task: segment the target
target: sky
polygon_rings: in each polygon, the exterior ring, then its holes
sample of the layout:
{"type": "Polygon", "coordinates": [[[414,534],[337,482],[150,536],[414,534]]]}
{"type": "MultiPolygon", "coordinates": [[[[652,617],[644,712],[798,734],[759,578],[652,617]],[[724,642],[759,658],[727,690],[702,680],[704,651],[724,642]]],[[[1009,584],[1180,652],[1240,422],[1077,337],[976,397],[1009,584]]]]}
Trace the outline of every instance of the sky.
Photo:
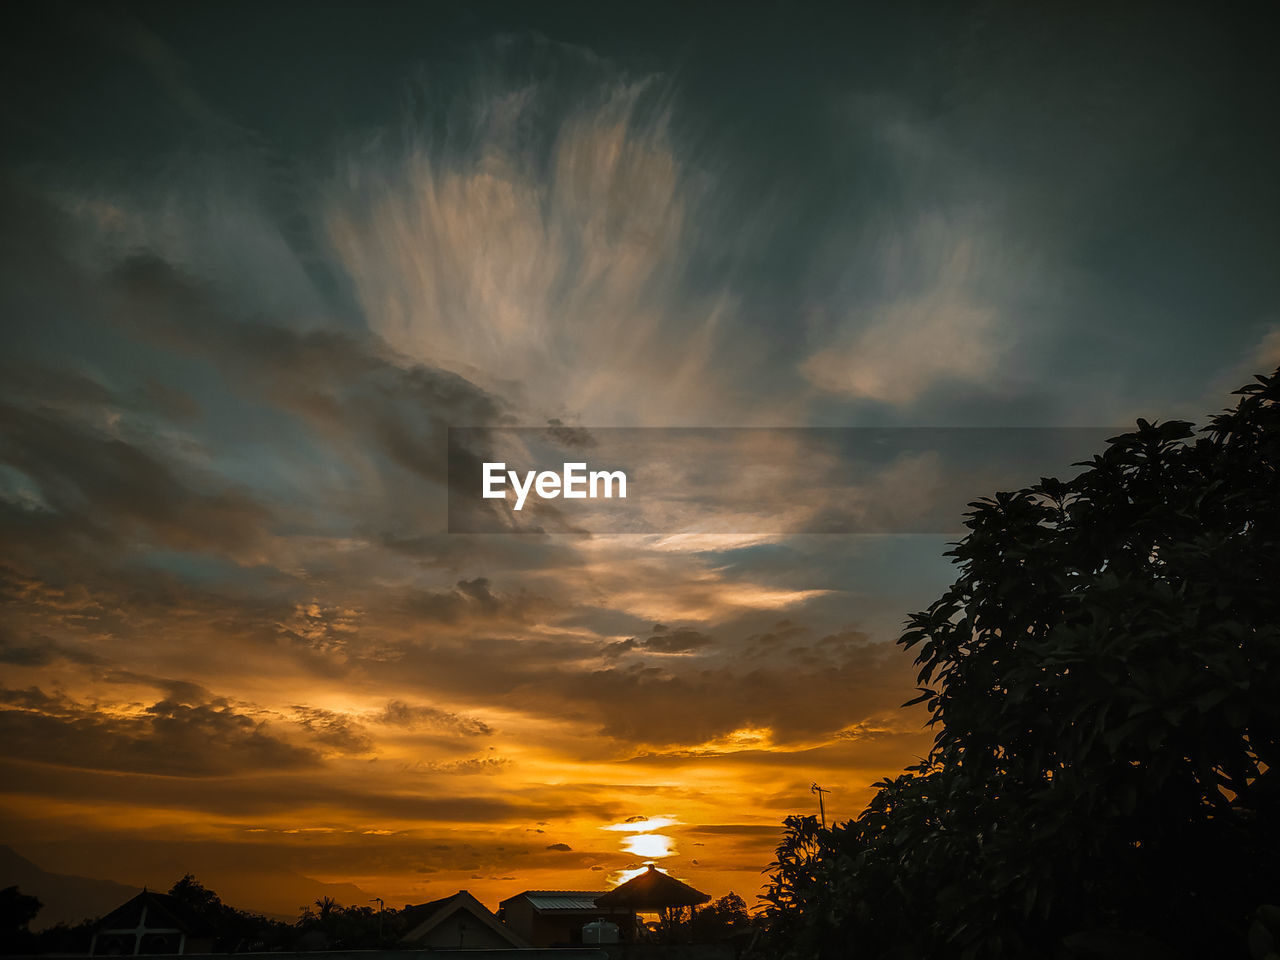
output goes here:
{"type": "MultiPolygon", "coordinates": [[[[746,502],[705,486],[656,532],[629,534],[564,525],[504,533],[450,533],[449,427],[656,428],[774,428],[766,455],[795,473],[814,464],[789,428],[1113,428],[1144,418],[1205,420],[1245,381],[1280,364],[1280,191],[1273,49],[1247,9],[1134,4],[1092,13],[1073,4],[710,5],[238,3],[50,5],[12,18],[3,56],[0,216],[0,840],[47,869],[163,888],[190,871],[234,905],[292,915],[322,881],[399,906],[469,889],[489,905],[525,889],[606,889],[649,860],[711,895],[758,893],[787,814],[816,814],[819,782],[830,819],[857,816],[877,782],[929,751],[910,658],[894,644],[904,620],[951,581],[946,531],[812,530],[791,520],[843,504],[880,517],[944,494],[960,504],[994,490],[907,456],[847,489],[763,481],[746,502]],[[717,529],[690,520],[717,511],[730,519],[717,529]]],[[[1010,476],[1013,486],[1072,471],[1066,459],[1010,476]]]]}

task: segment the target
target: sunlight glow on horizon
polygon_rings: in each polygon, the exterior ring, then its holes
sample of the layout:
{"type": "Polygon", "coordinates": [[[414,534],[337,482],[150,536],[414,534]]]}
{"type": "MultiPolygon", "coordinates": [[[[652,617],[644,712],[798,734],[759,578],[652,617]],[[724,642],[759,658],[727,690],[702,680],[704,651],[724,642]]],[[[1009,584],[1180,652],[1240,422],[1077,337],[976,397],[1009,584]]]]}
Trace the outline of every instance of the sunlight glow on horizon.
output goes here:
{"type": "Polygon", "coordinates": [[[665,858],[671,856],[676,852],[673,838],[661,834],[651,833],[643,833],[626,838],[621,846],[623,850],[636,855],[652,859],[665,858]]]}

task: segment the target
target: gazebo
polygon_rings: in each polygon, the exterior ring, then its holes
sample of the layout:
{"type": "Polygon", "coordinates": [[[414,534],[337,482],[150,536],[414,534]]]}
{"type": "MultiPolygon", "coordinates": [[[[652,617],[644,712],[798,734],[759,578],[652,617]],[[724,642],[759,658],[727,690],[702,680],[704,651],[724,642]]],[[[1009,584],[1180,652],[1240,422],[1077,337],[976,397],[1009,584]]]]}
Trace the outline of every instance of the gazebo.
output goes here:
{"type": "MultiPolygon", "coordinates": [[[[597,907],[608,909],[626,908],[633,917],[638,913],[657,913],[668,938],[672,938],[681,923],[692,920],[694,908],[711,900],[709,896],[657,869],[655,865],[649,864],[647,870],[595,899],[597,907]]],[[[633,928],[631,939],[635,940],[635,932],[633,928]]]]}

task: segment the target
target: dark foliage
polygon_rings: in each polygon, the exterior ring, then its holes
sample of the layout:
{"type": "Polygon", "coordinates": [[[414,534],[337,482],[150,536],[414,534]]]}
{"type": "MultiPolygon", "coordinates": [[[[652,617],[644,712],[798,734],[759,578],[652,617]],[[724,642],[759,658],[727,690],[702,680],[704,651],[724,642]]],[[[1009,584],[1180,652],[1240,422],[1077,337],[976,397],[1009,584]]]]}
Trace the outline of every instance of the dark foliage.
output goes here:
{"type": "Polygon", "coordinates": [[[0,952],[9,953],[25,952],[30,949],[34,941],[34,936],[29,930],[29,923],[37,914],[43,905],[37,897],[23,894],[17,886],[10,886],[0,891],[0,952]]]}
{"type": "Polygon", "coordinates": [[[206,888],[191,874],[186,874],[169,888],[169,895],[181,902],[192,916],[206,924],[217,933],[214,950],[239,951],[259,949],[282,942],[287,926],[264,916],[240,910],[223,903],[215,892],[206,888]]]}
{"type": "Polygon", "coordinates": [[[173,884],[168,893],[185,906],[194,915],[215,925],[227,908],[215,892],[204,887],[192,874],[188,873],[173,884]]]}
{"type": "Polygon", "coordinates": [[[93,933],[97,923],[97,919],[86,919],[74,924],[60,922],[44,929],[33,935],[35,939],[25,951],[34,954],[73,954],[88,955],[91,946],[93,933]]]}
{"type": "MultiPolygon", "coordinates": [[[[169,895],[179,900],[189,916],[216,933],[213,951],[229,953],[326,949],[381,949],[396,947],[405,927],[404,912],[391,909],[380,911],[368,906],[343,906],[328,897],[315,901],[314,907],[304,908],[295,922],[288,922],[230,907],[192,875],[187,873],[170,888],[169,895]]],[[[87,954],[99,919],[87,919],[74,925],[58,924],[36,933],[28,933],[26,925],[39,909],[39,901],[10,888],[0,892],[0,907],[3,913],[3,952],[42,954],[87,954]]]]}
{"type": "Polygon", "coordinates": [[[305,909],[296,925],[299,941],[304,948],[320,948],[369,949],[393,947],[406,931],[406,911],[397,911],[393,909],[379,910],[367,905],[343,907],[331,898],[325,897],[315,901],[314,908],[305,909]]]}
{"type": "Polygon", "coordinates": [[[938,735],[928,760],[887,781],[860,817],[824,831],[810,818],[790,817],[767,897],[776,951],[793,957],[1246,957],[1271,935],[1266,905],[1280,902],[1280,527],[1280,370],[1240,390],[1236,408],[1215,418],[1197,439],[1188,422],[1138,423],[1068,482],[1051,479],[971,504],[967,536],[949,553],[961,569],[953,586],[927,610],[911,617],[900,644],[916,652],[920,691],[938,735]]]}
{"type": "Polygon", "coordinates": [[[697,909],[691,924],[691,938],[694,942],[709,943],[721,941],[753,929],[753,922],[742,897],[731,892],[697,909]]]}

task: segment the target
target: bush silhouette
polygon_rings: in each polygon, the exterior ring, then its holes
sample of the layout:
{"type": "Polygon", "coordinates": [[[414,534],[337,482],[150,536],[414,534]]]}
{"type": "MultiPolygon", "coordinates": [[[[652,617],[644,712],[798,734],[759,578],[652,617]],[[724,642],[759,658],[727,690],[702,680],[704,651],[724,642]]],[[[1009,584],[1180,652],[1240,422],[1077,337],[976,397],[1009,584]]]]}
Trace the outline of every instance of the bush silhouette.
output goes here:
{"type": "Polygon", "coordinates": [[[916,652],[920,689],[938,734],[928,760],[887,781],[859,818],[824,831],[809,817],[789,817],[767,897],[775,945],[782,955],[813,957],[1249,956],[1249,927],[1262,905],[1280,902],[1280,788],[1275,771],[1280,744],[1280,370],[1240,390],[1236,408],[1216,417],[1197,439],[1188,422],[1147,423],[1116,439],[1071,482],[1045,478],[1032,487],[971,503],[966,535],[949,554],[961,568],[956,582],[927,610],[912,616],[899,643],[916,652]]]}

